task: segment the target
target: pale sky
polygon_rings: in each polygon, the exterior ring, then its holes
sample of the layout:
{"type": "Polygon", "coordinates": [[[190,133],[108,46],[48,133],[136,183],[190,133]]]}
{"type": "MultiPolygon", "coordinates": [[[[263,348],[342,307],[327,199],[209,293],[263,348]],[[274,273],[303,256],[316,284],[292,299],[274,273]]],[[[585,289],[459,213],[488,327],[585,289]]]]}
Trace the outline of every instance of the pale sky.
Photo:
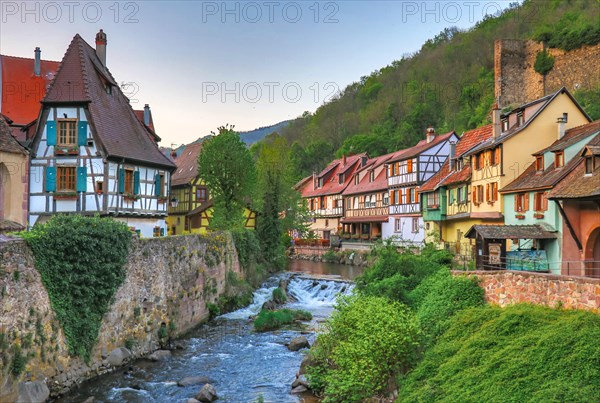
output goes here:
{"type": "Polygon", "coordinates": [[[135,109],[140,109],[150,103],[157,132],[163,139],[162,145],[188,143],[227,123],[235,125],[236,130],[245,131],[297,117],[307,110],[312,112],[337,91],[408,53],[417,51],[425,41],[451,25],[467,29],[485,16],[508,6],[506,1],[173,1],[80,1],[30,2],[1,0],[0,54],[33,58],[34,47],[42,48],[42,59],[61,60],[73,36],[78,33],[95,48],[95,35],[101,27],[108,35],[107,66],[129,96],[135,109]]]}

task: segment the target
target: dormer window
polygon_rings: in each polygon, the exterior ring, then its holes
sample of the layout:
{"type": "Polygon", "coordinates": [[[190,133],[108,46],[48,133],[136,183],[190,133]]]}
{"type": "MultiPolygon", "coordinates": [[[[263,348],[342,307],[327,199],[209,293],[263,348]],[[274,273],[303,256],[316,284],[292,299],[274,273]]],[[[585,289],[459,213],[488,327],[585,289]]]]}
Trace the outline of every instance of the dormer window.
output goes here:
{"type": "Polygon", "coordinates": [[[458,158],[455,163],[456,171],[459,171],[463,169],[464,165],[464,160],[462,158],[458,158]]]}
{"type": "Polygon", "coordinates": [[[591,175],[593,172],[594,168],[594,164],[593,157],[591,156],[587,156],[585,159],[585,174],[587,175],[591,175]]]}
{"type": "Polygon", "coordinates": [[[369,172],[370,178],[370,182],[373,182],[375,179],[375,174],[374,170],[372,170],[369,172]]]}
{"type": "Polygon", "coordinates": [[[559,168],[564,166],[564,152],[562,151],[557,151],[555,154],[555,168],[559,168]]]}
{"type": "Polygon", "coordinates": [[[323,178],[318,178],[317,184],[318,188],[322,188],[323,184],[323,178]]]}
{"type": "Polygon", "coordinates": [[[339,177],[339,184],[343,184],[345,180],[345,176],[344,174],[340,174],[339,177]]]}
{"type": "Polygon", "coordinates": [[[356,174],[354,178],[354,184],[357,185],[359,184],[360,179],[358,174],[356,174]]]}
{"type": "Polygon", "coordinates": [[[502,131],[504,132],[508,131],[509,126],[508,119],[506,118],[502,120],[502,131]]]}
{"type": "Polygon", "coordinates": [[[522,111],[517,114],[517,126],[522,126],[524,122],[524,115],[522,111]]]}
{"type": "Polygon", "coordinates": [[[535,167],[536,167],[536,171],[543,171],[544,169],[544,159],[543,155],[539,156],[536,156],[535,167]]]}

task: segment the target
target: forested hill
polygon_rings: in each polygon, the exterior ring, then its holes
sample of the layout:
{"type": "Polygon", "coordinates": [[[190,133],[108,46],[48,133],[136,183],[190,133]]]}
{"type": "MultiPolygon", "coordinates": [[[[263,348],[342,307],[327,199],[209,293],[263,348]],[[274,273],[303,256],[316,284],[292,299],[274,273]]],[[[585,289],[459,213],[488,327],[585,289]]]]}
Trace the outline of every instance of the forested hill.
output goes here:
{"type": "MultiPolygon", "coordinates": [[[[331,159],[344,153],[368,152],[371,157],[412,145],[422,138],[427,125],[433,125],[438,133],[454,129],[459,133],[487,122],[494,99],[494,39],[532,39],[545,41],[549,47],[571,50],[600,42],[600,2],[596,0],[525,0],[522,5],[514,4],[499,15],[487,17],[466,32],[450,27],[426,42],[417,53],[396,61],[347,86],[338,97],[318,108],[314,114],[306,113],[292,122],[280,132],[292,145],[292,153],[299,178],[309,174],[314,170],[320,171],[331,159]]],[[[600,90],[600,86],[592,89],[579,90],[575,95],[594,118],[599,118],[600,90]]]]}

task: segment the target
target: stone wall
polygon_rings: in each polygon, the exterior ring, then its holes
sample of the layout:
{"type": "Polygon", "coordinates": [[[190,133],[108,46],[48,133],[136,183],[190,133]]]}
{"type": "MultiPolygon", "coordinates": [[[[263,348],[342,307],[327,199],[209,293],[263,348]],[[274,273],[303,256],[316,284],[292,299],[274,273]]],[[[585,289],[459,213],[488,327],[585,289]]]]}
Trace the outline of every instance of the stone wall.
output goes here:
{"type": "Polygon", "coordinates": [[[486,300],[492,304],[503,306],[518,303],[528,303],[548,306],[553,308],[562,307],[568,309],[579,309],[595,311],[600,310],[600,278],[573,277],[550,274],[515,271],[472,271],[468,272],[454,271],[453,274],[459,276],[476,276],[480,281],[480,285],[485,291],[486,300]]]}
{"type": "Polygon", "coordinates": [[[600,44],[589,46],[567,52],[559,49],[549,48],[549,53],[553,55],[555,59],[554,67],[545,78],[533,70],[535,62],[538,53],[544,49],[543,44],[535,41],[511,40],[496,40],[494,50],[495,96],[500,98],[500,106],[503,108],[509,105],[518,105],[544,96],[552,93],[564,86],[571,92],[581,89],[591,89],[600,84],[600,44]]]}
{"type": "Polygon", "coordinates": [[[182,334],[209,318],[207,303],[215,303],[225,291],[228,271],[234,271],[240,278],[244,277],[230,235],[188,236],[133,240],[128,258],[126,279],[117,292],[109,313],[104,317],[97,344],[92,354],[91,362],[86,364],[80,358],[69,356],[62,329],[51,308],[48,295],[34,266],[34,258],[28,246],[22,241],[0,243],[0,286],[1,294],[0,329],[0,369],[2,376],[0,380],[0,402],[16,401],[18,383],[25,381],[45,381],[53,395],[64,392],[77,383],[113,369],[117,365],[152,352],[159,347],[159,328],[166,325],[173,337],[182,334]],[[28,361],[24,373],[17,379],[9,374],[16,346],[20,346],[28,361]]]}

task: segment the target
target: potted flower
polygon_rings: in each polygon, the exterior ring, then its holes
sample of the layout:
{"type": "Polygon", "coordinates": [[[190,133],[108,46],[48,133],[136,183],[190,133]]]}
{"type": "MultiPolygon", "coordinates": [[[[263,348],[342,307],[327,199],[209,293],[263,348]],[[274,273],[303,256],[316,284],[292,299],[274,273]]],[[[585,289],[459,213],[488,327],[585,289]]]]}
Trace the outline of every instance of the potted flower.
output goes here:
{"type": "Polygon", "coordinates": [[[515,218],[521,220],[525,219],[525,214],[521,213],[517,213],[515,216],[515,218]]]}
{"type": "Polygon", "coordinates": [[[140,195],[136,195],[131,193],[123,193],[123,195],[124,199],[128,200],[135,201],[139,200],[141,197],[140,195]]]}
{"type": "Polygon", "coordinates": [[[158,196],[158,203],[165,203],[169,200],[168,196],[158,196]]]}
{"type": "Polygon", "coordinates": [[[364,240],[368,240],[369,239],[369,235],[368,234],[364,234],[360,237],[364,240]]]}
{"type": "Polygon", "coordinates": [[[77,193],[75,192],[59,192],[54,194],[54,198],[56,199],[63,200],[69,200],[76,199],[77,197],[77,193]]]}
{"type": "Polygon", "coordinates": [[[544,217],[544,213],[540,212],[535,212],[534,214],[534,218],[539,219],[543,219],[544,217]]]}

